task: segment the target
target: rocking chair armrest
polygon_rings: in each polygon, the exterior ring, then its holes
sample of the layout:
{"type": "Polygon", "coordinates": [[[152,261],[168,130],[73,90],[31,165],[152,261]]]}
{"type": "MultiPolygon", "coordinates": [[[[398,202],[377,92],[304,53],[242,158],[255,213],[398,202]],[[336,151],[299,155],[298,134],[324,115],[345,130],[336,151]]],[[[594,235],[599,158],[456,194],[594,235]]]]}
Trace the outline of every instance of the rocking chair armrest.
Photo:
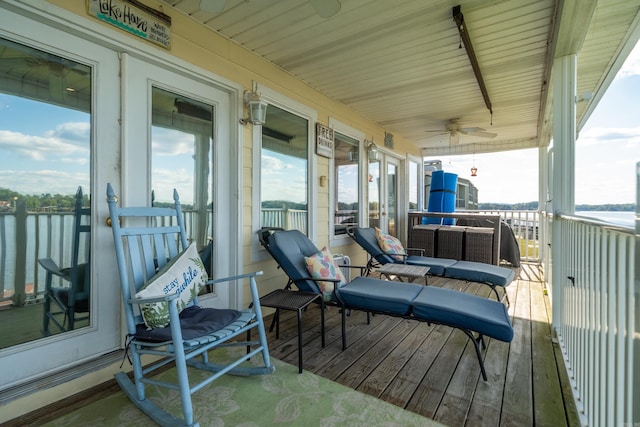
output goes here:
{"type": "Polygon", "coordinates": [[[64,273],[63,272],[54,261],[50,258],[39,258],[38,262],[47,272],[60,277],[67,277],[68,275],[64,273]]]}
{"type": "Polygon", "coordinates": [[[227,282],[258,276],[263,275],[263,271],[258,271],[254,272],[238,275],[220,278],[215,279],[211,279],[206,282],[207,285],[210,285],[223,282],[227,282]]]}
{"type": "Polygon", "coordinates": [[[128,299],[129,304],[130,303],[139,305],[144,304],[160,302],[168,302],[177,299],[180,295],[176,293],[165,295],[153,297],[136,298],[132,298],[128,299]]]}

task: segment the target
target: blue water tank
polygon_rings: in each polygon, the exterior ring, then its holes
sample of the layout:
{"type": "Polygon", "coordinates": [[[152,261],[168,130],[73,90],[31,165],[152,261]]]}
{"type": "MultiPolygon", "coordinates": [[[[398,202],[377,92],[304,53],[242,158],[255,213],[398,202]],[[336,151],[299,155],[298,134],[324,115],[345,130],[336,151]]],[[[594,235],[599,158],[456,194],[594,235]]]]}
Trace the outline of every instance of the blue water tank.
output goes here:
{"type": "MultiPolygon", "coordinates": [[[[428,205],[428,212],[438,212],[451,213],[455,211],[457,183],[458,175],[453,173],[448,173],[441,170],[432,172],[428,205]]],[[[423,218],[426,224],[452,225],[456,222],[454,218],[423,218]]]]}

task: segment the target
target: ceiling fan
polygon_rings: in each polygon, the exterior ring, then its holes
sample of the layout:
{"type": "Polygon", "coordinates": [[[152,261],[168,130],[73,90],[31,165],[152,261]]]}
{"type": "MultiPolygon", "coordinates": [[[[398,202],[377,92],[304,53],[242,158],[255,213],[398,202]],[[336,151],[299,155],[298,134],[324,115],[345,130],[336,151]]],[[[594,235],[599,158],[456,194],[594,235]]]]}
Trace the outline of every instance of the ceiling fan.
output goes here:
{"type": "MultiPolygon", "coordinates": [[[[324,18],[328,18],[336,14],[341,8],[341,4],[339,0],[307,0],[312,6],[320,17],[324,18]]],[[[222,12],[225,8],[227,0],[200,0],[200,10],[216,14],[222,12]]]]}
{"type": "Polygon", "coordinates": [[[447,134],[449,135],[449,144],[455,144],[459,143],[460,134],[478,137],[487,138],[494,138],[498,135],[496,133],[488,132],[484,129],[479,127],[462,127],[459,122],[459,119],[450,119],[445,126],[445,130],[429,131],[430,133],[447,134]]]}

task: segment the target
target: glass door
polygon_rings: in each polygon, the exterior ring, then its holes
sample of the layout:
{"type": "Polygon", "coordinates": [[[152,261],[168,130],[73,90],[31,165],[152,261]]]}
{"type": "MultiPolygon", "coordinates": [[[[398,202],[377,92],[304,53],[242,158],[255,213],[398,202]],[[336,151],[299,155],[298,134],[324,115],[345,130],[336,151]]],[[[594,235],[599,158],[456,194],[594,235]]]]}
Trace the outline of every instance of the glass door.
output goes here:
{"type": "Polygon", "coordinates": [[[379,228],[383,231],[398,237],[398,231],[400,226],[399,215],[406,211],[405,209],[399,210],[402,184],[399,180],[401,172],[401,161],[393,157],[388,154],[377,152],[375,156],[371,156],[371,151],[369,155],[368,180],[369,214],[369,226],[379,228]]]}
{"type": "Polygon", "coordinates": [[[102,355],[119,347],[119,294],[113,291],[111,271],[105,271],[101,249],[108,246],[112,238],[100,223],[107,209],[104,200],[104,170],[113,170],[119,153],[111,147],[118,144],[120,93],[112,89],[119,87],[119,61],[115,52],[2,9],[0,13],[0,218],[0,366],[0,390],[102,355]],[[98,277],[103,278],[100,286],[95,285],[98,277]],[[52,40],[62,49],[52,48],[52,40]],[[29,39],[18,36],[27,32],[29,39]]]}
{"type": "Polygon", "coordinates": [[[386,207],[386,216],[382,217],[386,220],[386,228],[388,233],[397,237],[398,235],[398,220],[399,176],[400,166],[398,160],[386,156],[385,193],[386,197],[384,206],[386,207]]]}
{"type": "MultiPolygon", "coordinates": [[[[125,93],[125,101],[131,116],[125,128],[125,158],[130,160],[124,165],[122,197],[124,205],[147,200],[149,204],[160,206],[173,202],[173,190],[177,189],[183,209],[189,242],[196,242],[211,278],[234,274],[229,271],[235,257],[231,257],[239,231],[237,206],[233,202],[236,169],[232,167],[234,155],[231,144],[219,142],[230,140],[229,130],[230,116],[229,99],[230,95],[194,77],[156,66],[132,57],[125,57],[124,74],[131,89],[125,93]]],[[[228,286],[206,290],[200,297],[200,305],[214,307],[229,307],[231,295],[228,286]]]]}

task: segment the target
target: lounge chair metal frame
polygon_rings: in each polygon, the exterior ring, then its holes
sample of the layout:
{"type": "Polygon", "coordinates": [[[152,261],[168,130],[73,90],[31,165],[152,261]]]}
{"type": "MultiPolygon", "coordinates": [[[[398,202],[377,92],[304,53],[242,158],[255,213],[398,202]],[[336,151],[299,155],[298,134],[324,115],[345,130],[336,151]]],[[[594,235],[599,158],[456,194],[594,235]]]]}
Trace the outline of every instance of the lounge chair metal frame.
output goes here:
{"type": "MultiPolygon", "coordinates": [[[[113,235],[128,334],[126,345],[133,367],[133,383],[126,373],[120,372],[115,377],[118,383],[130,400],[158,424],[195,426],[191,395],[221,376],[227,374],[246,376],[272,373],[275,369],[271,364],[255,277],[263,273],[257,272],[206,281],[208,286],[249,282],[252,303],[249,309],[240,311],[236,319],[222,328],[183,339],[183,318],[177,307],[177,294],[151,298],[136,298],[135,294],[161,268],[188,246],[183,217],[177,193],[174,189],[174,206],[169,208],[157,207],[117,207],[117,197],[109,183],[106,192],[113,235]],[[171,337],[159,343],[140,337],[140,329],[146,329],[139,311],[139,304],[167,301],[171,323],[164,329],[169,329],[171,337]],[[159,386],[179,391],[182,407],[183,420],[167,412],[145,396],[145,385],[159,386]],[[234,360],[220,364],[209,361],[209,351],[216,347],[239,346],[246,349],[234,360]],[[175,364],[178,379],[176,383],[162,381],[149,377],[151,373],[170,364],[175,364]],[[190,385],[187,366],[207,371],[209,375],[190,385]],[[262,355],[262,364],[247,366],[240,364],[257,355],[262,355]],[[144,355],[156,356],[152,364],[143,368],[142,359],[144,355]],[[251,329],[257,329],[259,340],[251,340],[251,329]],[[246,333],[246,340],[235,338],[246,333]]],[[[202,313],[215,314],[215,309],[194,310],[202,313]]],[[[192,305],[197,306],[197,297],[192,305]]]]}

